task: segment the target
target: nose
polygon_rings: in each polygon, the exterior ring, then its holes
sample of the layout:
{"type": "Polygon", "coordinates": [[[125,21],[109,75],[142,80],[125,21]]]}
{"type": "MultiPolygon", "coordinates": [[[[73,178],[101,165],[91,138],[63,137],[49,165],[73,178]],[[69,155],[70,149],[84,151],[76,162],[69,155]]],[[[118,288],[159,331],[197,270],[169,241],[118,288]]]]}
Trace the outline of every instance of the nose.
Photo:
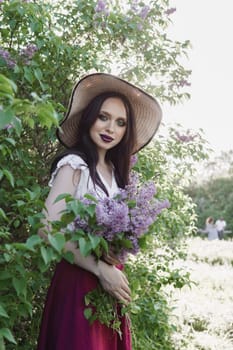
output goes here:
{"type": "Polygon", "coordinates": [[[114,131],[114,121],[113,120],[109,120],[109,122],[106,129],[108,132],[112,134],[114,131]]]}

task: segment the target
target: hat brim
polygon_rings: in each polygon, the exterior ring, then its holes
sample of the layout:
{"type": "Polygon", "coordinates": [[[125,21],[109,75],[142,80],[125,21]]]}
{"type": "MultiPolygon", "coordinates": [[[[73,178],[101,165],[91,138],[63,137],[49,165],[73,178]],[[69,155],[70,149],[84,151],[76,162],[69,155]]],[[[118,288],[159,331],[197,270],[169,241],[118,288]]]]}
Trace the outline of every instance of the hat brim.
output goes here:
{"type": "Polygon", "coordinates": [[[77,138],[79,123],[79,121],[83,112],[93,98],[103,93],[110,92],[120,93],[126,97],[131,105],[135,119],[136,131],[136,142],[132,154],[138,151],[151,141],[158,128],[162,118],[162,111],[157,100],[139,88],[118,77],[104,73],[94,73],[83,78],[74,86],[69,103],[67,114],[61,124],[57,131],[58,138],[63,145],[69,148],[73,147],[77,142],[77,138]]]}

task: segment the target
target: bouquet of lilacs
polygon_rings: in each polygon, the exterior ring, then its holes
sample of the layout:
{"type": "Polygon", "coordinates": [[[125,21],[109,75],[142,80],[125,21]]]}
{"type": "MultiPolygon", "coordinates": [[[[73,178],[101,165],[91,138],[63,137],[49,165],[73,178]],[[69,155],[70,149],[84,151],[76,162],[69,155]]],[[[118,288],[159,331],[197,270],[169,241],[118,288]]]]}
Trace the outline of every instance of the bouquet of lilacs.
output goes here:
{"type": "Polygon", "coordinates": [[[85,256],[92,253],[99,258],[110,249],[112,250],[120,262],[124,263],[127,259],[129,253],[135,255],[140,251],[141,245],[149,229],[163,209],[168,208],[170,203],[167,200],[161,201],[155,198],[156,188],[152,181],[139,186],[138,174],[132,171],[129,184],[124,189],[120,189],[114,198],[107,197],[103,198],[97,198],[93,193],[89,193],[79,200],[79,213],[74,220],[68,227],[74,234],[72,240],[78,240],[81,251],[85,256]]]}
{"type": "MultiPolygon", "coordinates": [[[[122,263],[126,262],[128,255],[132,254],[136,255],[145,243],[150,227],[155,221],[162,210],[170,206],[168,200],[159,200],[155,197],[156,193],[156,187],[152,181],[140,185],[137,172],[132,171],[129,183],[124,189],[120,189],[116,196],[112,198],[108,197],[100,198],[93,193],[87,193],[83,198],[77,199],[66,198],[67,206],[65,211],[62,216],[61,220],[64,223],[71,222],[67,227],[71,240],[77,242],[80,252],[85,256],[92,254],[98,259],[102,259],[104,255],[110,251],[114,253],[118,260],[122,263]]],[[[120,334],[120,320],[118,315],[119,305],[114,298],[107,293],[100,287],[88,293],[85,297],[86,308],[84,314],[91,323],[97,319],[102,323],[114,329],[120,334]]],[[[123,314],[128,309],[122,306],[121,310],[123,314]]]]}

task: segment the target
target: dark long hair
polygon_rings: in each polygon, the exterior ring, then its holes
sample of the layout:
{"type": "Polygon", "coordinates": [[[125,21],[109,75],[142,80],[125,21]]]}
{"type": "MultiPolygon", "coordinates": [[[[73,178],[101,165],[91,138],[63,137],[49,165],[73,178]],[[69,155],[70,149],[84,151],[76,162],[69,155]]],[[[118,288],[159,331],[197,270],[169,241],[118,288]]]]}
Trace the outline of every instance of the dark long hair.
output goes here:
{"type": "Polygon", "coordinates": [[[77,154],[87,163],[93,183],[103,189],[105,193],[108,193],[97,172],[96,168],[98,161],[98,155],[97,148],[90,136],[90,129],[95,122],[97,118],[102,105],[107,98],[120,98],[125,106],[127,117],[127,124],[125,133],[119,144],[106,152],[106,162],[112,162],[114,168],[116,181],[119,187],[123,188],[128,184],[130,167],[130,159],[136,139],[135,128],[135,120],[131,106],[127,98],[123,94],[112,92],[107,93],[104,93],[97,96],[92,100],[83,112],[79,124],[77,138],[77,142],[72,148],[68,148],[54,160],[51,169],[52,173],[55,169],[58,161],[66,155],[71,154],[77,154]]]}

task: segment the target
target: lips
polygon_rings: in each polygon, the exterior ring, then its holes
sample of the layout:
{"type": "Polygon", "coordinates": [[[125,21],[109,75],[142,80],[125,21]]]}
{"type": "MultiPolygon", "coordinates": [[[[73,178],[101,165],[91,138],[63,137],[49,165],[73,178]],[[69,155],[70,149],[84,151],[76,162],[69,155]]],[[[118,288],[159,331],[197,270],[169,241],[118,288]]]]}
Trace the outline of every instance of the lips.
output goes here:
{"type": "Polygon", "coordinates": [[[105,142],[109,142],[108,143],[113,141],[114,139],[113,138],[109,136],[104,134],[100,134],[101,139],[105,142]]]}

